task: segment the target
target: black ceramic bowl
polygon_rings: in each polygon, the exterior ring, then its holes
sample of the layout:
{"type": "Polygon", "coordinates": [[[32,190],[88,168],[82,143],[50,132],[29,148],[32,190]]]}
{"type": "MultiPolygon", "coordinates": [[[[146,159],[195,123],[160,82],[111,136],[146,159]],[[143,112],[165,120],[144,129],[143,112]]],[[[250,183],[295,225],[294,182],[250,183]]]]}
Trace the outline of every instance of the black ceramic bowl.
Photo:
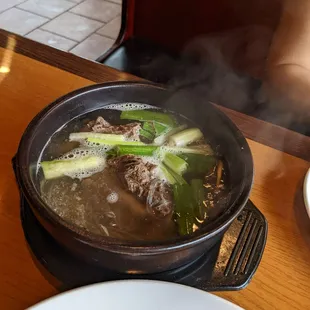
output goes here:
{"type": "Polygon", "coordinates": [[[30,123],[21,140],[16,158],[16,168],[17,179],[23,194],[29,203],[35,215],[43,226],[55,240],[68,250],[84,260],[121,272],[134,273],[154,273],[179,267],[197,259],[217,242],[218,242],[231,223],[238,215],[244,207],[249,195],[253,178],[253,164],[250,149],[245,139],[233,123],[221,112],[191,91],[183,90],[173,93],[155,85],[144,83],[120,82],[91,86],[73,92],[59,99],[45,108],[30,123]],[[164,108],[178,113],[194,121],[202,130],[213,146],[218,146],[220,153],[224,156],[229,174],[229,185],[231,189],[231,196],[226,209],[216,219],[191,235],[173,240],[169,240],[160,243],[128,242],[96,236],[63,220],[53,212],[49,208],[41,198],[35,170],[40,153],[54,132],[74,118],[97,109],[105,105],[126,102],[145,103],[164,108]]]}

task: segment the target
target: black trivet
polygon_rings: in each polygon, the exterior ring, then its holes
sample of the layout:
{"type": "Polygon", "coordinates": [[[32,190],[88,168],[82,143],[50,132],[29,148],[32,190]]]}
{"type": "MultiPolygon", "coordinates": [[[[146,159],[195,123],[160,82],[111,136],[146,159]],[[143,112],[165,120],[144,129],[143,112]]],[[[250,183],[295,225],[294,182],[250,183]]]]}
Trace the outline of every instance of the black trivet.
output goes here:
{"type": "Polygon", "coordinates": [[[120,274],[110,270],[90,265],[78,259],[64,249],[48,234],[35,217],[25,199],[21,197],[21,219],[25,237],[35,260],[39,265],[41,272],[55,286],[55,278],[61,283],[58,289],[65,290],[92,283],[120,279],[153,279],[180,283],[195,287],[206,291],[237,290],[244,288],[251,280],[260,262],[266,242],[267,230],[267,224],[266,220],[259,210],[249,200],[243,211],[233,223],[220,242],[195,262],[174,270],[150,275],[134,275],[120,274]]]}

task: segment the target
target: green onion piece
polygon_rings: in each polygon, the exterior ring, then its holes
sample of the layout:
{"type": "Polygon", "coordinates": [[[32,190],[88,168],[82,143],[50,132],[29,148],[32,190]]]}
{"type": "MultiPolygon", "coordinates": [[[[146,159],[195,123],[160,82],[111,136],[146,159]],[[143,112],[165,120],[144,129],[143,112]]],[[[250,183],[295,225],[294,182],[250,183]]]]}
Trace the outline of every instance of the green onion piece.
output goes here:
{"type": "Polygon", "coordinates": [[[160,136],[162,133],[166,132],[171,129],[165,125],[155,122],[151,121],[147,121],[146,123],[145,121],[142,128],[146,131],[147,131],[153,135],[154,136],[153,140],[156,137],[160,136]]]}
{"type": "Polygon", "coordinates": [[[205,194],[204,190],[203,181],[200,179],[193,179],[192,181],[191,179],[191,184],[194,201],[195,202],[194,209],[195,216],[201,221],[203,221],[205,218],[204,206],[203,203],[205,198],[205,194]]]}
{"type": "Polygon", "coordinates": [[[165,166],[166,165],[160,164],[160,169],[168,183],[172,185],[176,183],[176,180],[168,170],[165,166]]]}
{"type": "Polygon", "coordinates": [[[126,145],[119,145],[116,147],[116,151],[118,155],[118,156],[127,155],[133,155],[148,156],[152,156],[154,153],[159,148],[156,146],[146,145],[142,146],[126,145]]]}
{"type": "Polygon", "coordinates": [[[174,172],[166,166],[164,164],[160,164],[160,167],[161,171],[169,184],[174,185],[174,184],[178,184],[183,185],[188,183],[179,175],[174,172]]]}
{"type": "Polygon", "coordinates": [[[166,166],[167,166],[176,173],[180,175],[182,175],[187,170],[188,164],[185,160],[171,153],[166,153],[163,161],[166,166]]]}
{"type": "Polygon", "coordinates": [[[125,145],[140,146],[146,145],[142,142],[132,141],[114,141],[104,140],[96,138],[87,138],[87,141],[91,143],[92,144],[100,146],[101,145],[111,145],[109,146],[118,145],[125,145]]]}
{"type": "Polygon", "coordinates": [[[179,157],[179,154],[195,154],[208,155],[212,154],[212,149],[210,152],[210,148],[206,147],[208,148],[184,147],[178,147],[162,146],[159,150],[165,154],[167,152],[177,154],[179,157]]]}
{"type": "Polygon", "coordinates": [[[88,171],[86,170],[91,170],[97,168],[101,166],[103,168],[105,163],[105,159],[101,157],[95,156],[86,156],[79,158],[75,159],[61,160],[45,161],[41,162],[41,166],[43,170],[44,176],[46,180],[57,178],[83,170],[88,171]]]}
{"type": "Polygon", "coordinates": [[[179,154],[178,156],[187,162],[188,166],[187,171],[189,173],[203,175],[201,174],[205,175],[207,174],[213,170],[215,166],[217,161],[215,157],[210,155],[195,154],[187,153],[182,153],[184,154],[179,154]]]}
{"type": "Polygon", "coordinates": [[[71,133],[69,136],[69,140],[72,141],[78,141],[90,138],[99,139],[109,141],[125,141],[126,139],[124,135],[110,134],[99,133],[91,132],[80,132],[78,133],[71,133]]]}
{"type": "Polygon", "coordinates": [[[139,134],[142,137],[150,141],[153,141],[155,136],[151,133],[150,132],[143,129],[140,129],[139,134]]]}
{"type": "Polygon", "coordinates": [[[199,155],[204,154],[205,150],[200,150],[189,148],[168,147],[164,146],[162,147],[154,145],[146,144],[141,143],[143,142],[134,142],[126,141],[123,143],[119,142],[117,143],[113,143],[106,141],[102,142],[102,140],[98,141],[99,140],[87,139],[91,142],[98,143],[99,146],[101,142],[104,145],[109,145],[113,146],[116,145],[121,155],[126,155],[130,154],[135,155],[141,155],[150,156],[154,155],[157,151],[160,158],[164,158],[167,153],[177,154],[177,156],[182,157],[186,162],[186,158],[181,156],[183,154],[187,155],[192,153],[194,154],[198,153],[199,155]]]}
{"type": "Polygon", "coordinates": [[[193,203],[191,187],[187,184],[183,185],[177,184],[173,184],[173,192],[175,204],[176,221],[178,225],[178,230],[180,235],[185,235],[189,234],[193,232],[194,216],[193,203]]]}
{"type": "Polygon", "coordinates": [[[159,123],[155,122],[153,123],[154,125],[155,133],[156,137],[157,137],[163,133],[167,131],[168,127],[159,123]]]}
{"type": "Polygon", "coordinates": [[[210,145],[205,144],[200,145],[187,147],[186,148],[190,150],[189,151],[188,153],[204,154],[207,155],[214,155],[214,152],[210,145]]]}
{"type": "Polygon", "coordinates": [[[114,157],[118,156],[118,153],[116,148],[115,147],[105,152],[106,155],[109,156],[114,157]]]}
{"type": "Polygon", "coordinates": [[[176,121],[171,115],[164,113],[145,110],[132,110],[130,111],[122,111],[121,115],[120,116],[121,119],[135,120],[144,121],[154,121],[170,127],[174,127],[177,125],[176,121]]]}
{"type": "Polygon", "coordinates": [[[165,166],[169,173],[173,176],[176,181],[176,183],[177,183],[181,185],[187,184],[186,180],[180,175],[176,173],[172,170],[169,167],[165,166]]]}
{"type": "Polygon", "coordinates": [[[142,127],[145,131],[147,131],[153,135],[155,136],[156,132],[155,131],[154,123],[149,121],[146,122],[145,121],[142,127]]]}
{"type": "Polygon", "coordinates": [[[154,144],[158,145],[162,145],[167,141],[169,137],[185,129],[186,127],[186,125],[181,125],[181,126],[174,128],[168,128],[159,136],[155,138],[154,143],[154,144]]]}
{"type": "Polygon", "coordinates": [[[169,137],[169,144],[182,147],[199,140],[203,138],[203,133],[197,128],[190,128],[177,133],[169,137]]]}

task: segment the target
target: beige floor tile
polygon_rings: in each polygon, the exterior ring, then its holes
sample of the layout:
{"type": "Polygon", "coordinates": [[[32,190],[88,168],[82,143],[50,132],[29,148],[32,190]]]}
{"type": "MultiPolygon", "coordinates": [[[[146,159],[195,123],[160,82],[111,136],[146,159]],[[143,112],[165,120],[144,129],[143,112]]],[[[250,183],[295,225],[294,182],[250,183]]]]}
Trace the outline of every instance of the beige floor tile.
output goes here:
{"type": "Polygon", "coordinates": [[[3,11],[13,7],[21,3],[26,0],[0,0],[0,12],[4,12],[3,11]]]}
{"type": "Polygon", "coordinates": [[[114,19],[98,30],[97,33],[105,36],[108,37],[115,39],[117,38],[120,31],[121,23],[121,17],[119,16],[114,19]]]}
{"type": "Polygon", "coordinates": [[[99,22],[80,16],[67,12],[62,14],[43,26],[42,29],[49,31],[67,38],[72,39],[79,42],[85,39],[89,35],[94,32],[98,29],[104,25],[99,22]]]}
{"type": "Polygon", "coordinates": [[[69,11],[71,11],[71,12],[91,18],[102,21],[103,22],[109,22],[121,13],[121,6],[117,4],[101,0],[86,0],[69,11]]]}
{"type": "Polygon", "coordinates": [[[49,19],[27,12],[14,8],[13,8],[0,14],[0,28],[22,35],[24,35],[45,23],[49,19]]]}
{"type": "Polygon", "coordinates": [[[29,0],[19,5],[18,8],[20,8],[39,15],[49,18],[53,18],[62,13],[75,6],[75,3],[67,1],[68,0],[29,0]]]}
{"type": "Polygon", "coordinates": [[[97,59],[100,56],[112,46],[114,42],[114,40],[109,38],[104,37],[97,34],[92,34],[91,36],[72,49],[70,52],[82,57],[87,58],[93,60],[97,59]]]}
{"type": "Polygon", "coordinates": [[[80,3],[84,0],[67,0],[74,3],[80,3]]]}
{"type": "Polygon", "coordinates": [[[71,48],[77,44],[76,42],[48,32],[40,29],[37,29],[25,36],[28,38],[56,48],[66,51],[70,50],[71,48]]]}

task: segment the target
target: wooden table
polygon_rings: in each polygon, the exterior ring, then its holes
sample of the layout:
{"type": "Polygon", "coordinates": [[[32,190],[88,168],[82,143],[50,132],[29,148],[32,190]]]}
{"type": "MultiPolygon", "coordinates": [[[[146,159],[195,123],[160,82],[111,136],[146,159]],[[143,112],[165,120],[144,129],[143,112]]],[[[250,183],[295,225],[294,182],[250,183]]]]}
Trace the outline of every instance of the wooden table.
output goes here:
{"type": "MultiPolygon", "coordinates": [[[[29,121],[46,105],[58,97],[74,89],[97,82],[136,79],[129,75],[28,40],[0,31],[0,179],[0,309],[23,309],[59,292],[47,282],[33,263],[25,242],[19,218],[19,195],[11,165],[11,159],[15,153],[21,136],[29,121]]],[[[247,137],[254,157],[255,173],[255,183],[250,198],[266,217],[269,223],[268,239],[262,261],[252,281],[246,289],[236,292],[221,292],[215,293],[247,309],[310,309],[310,222],[307,216],[302,199],[302,185],[305,174],[309,167],[310,149],[310,139],[301,135],[227,109],[222,109],[234,121],[247,137]]]]}

